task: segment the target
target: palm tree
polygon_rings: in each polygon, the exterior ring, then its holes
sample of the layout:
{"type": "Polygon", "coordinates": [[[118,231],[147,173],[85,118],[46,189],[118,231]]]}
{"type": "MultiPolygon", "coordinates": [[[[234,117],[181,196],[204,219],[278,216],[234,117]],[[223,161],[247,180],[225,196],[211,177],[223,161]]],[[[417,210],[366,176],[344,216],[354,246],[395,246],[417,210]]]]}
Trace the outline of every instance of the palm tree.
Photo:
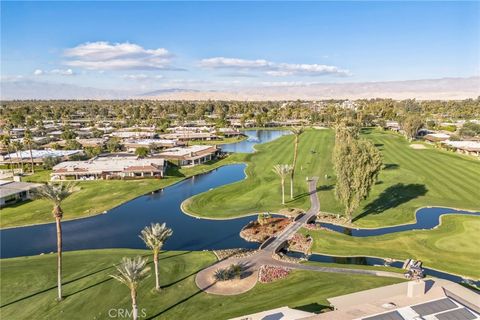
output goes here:
{"type": "Polygon", "coordinates": [[[45,199],[49,201],[53,204],[53,208],[52,212],[56,222],[57,242],[57,281],[58,301],[62,300],[62,285],[61,281],[62,277],[62,235],[61,220],[63,216],[63,211],[61,207],[62,202],[70,195],[74,192],[75,184],[62,184],[48,184],[41,187],[36,190],[36,196],[40,198],[45,199]]]}
{"type": "Polygon", "coordinates": [[[300,136],[304,131],[303,127],[298,127],[296,128],[292,128],[291,131],[295,136],[294,143],[294,154],[291,172],[290,175],[290,196],[293,200],[294,182],[295,166],[296,166],[298,150],[299,138],[300,136]]]}
{"type": "Polygon", "coordinates": [[[285,204],[285,179],[287,176],[290,171],[291,173],[292,167],[293,166],[286,164],[278,164],[273,167],[273,171],[279,176],[281,180],[282,194],[282,204],[285,204]]]}
{"type": "Polygon", "coordinates": [[[132,318],[135,320],[138,318],[137,295],[137,290],[139,285],[142,280],[146,279],[149,275],[150,267],[146,266],[147,262],[147,259],[142,259],[141,257],[131,258],[124,257],[119,265],[115,266],[119,274],[109,276],[124,284],[130,289],[131,298],[132,302],[132,318]]]}
{"type": "Polygon", "coordinates": [[[153,258],[155,270],[155,279],[156,283],[155,287],[157,291],[160,291],[159,277],[158,266],[158,256],[165,242],[173,233],[172,229],[168,228],[164,222],[163,224],[157,223],[151,225],[144,228],[141,232],[140,238],[144,241],[147,247],[153,251],[153,258]]]}
{"type": "Polygon", "coordinates": [[[12,179],[14,178],[15,174],[15,170],[13,166],[13,162],[12,162],[10,150],[11,142],[10,136],[7,134],[1,136],[1,141],[2,143],[5,147],[7,151],[10,167],[12,174],[12,179]]]}
{"type": "Polygon", "coordinates": [[[31,165],[31,172],[33,175],[34,171],[34,163],[32,151],[32,142],[33,144],[32,134],[30,130],[28,128],[25,132],[24,138],[24,142],[28,147],[30,155],[31,165]]]}
{"type": "Polygon", "coordinates": [[[20,159],[21,171],[23,174],[23,157],[21,154],[23,145],[22,147],[22,145],[20,141],[13,141],[12,145],[14,149],[17,156],[17,159],[20,159]]]}

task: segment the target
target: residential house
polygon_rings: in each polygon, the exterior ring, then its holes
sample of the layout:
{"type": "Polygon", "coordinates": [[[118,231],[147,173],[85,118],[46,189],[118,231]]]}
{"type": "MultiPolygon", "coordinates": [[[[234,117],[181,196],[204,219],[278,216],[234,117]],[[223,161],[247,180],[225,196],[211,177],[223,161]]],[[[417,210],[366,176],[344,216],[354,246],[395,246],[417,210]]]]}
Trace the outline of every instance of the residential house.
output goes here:
{"type": "Polygon", "coordinates": [[[42,164],[46,158],[53,158],[62,161],[70,159],[72,156],[84,154],[82,150],[32,150],[31,155],[29,150],[24,150],[17,153],[12,153],[0,156],[0,164],[18,163],[25,162],[23,163],[30,162],[32,157],[35,164],[42,164]]]}
{"type": "Polygon", "coordinates": [[[163,178],[166,168],[166,163],[164,159],[158,158],[141,158],[134,156],[123,156],[113,157],[98,157],[85,161],[68,161],[57,164],[53,167],[51,175],[51,180],[82,180],[113,179],[139,178],[152,177],[163,178]]]}
{"type": "Polygon", "coordinates": [[[3,207],[12,204],[27,200],[32,198],[32,192],[43,184],[34,183],[20,182],[14,181],[0,180],[0,207],[3,207]]]}
{"type": "Polygon", "coordinates": [[[201,145],[192,145],[194,146],[182,147],[177,147],[168,149],[163,152],[159,153],[158,156],[165,159],[170,161],[175,164],[181,166],[191,166],[201,164],[214,159],[220,154],[221,150],[217,146],[201,145]]]}
{"type": "Polygon", "coordinates": [[[148,148],[152,146],[153,146],[160,149],[171,148],[181,145],[183,145],[183,143],[176,140],[168,139],[130,139],[132,140],[127,140],[123,142],[124,147],[125,147],[128,152],[135,152],[136,149],[140,147],[144,147],[148,148]]]}

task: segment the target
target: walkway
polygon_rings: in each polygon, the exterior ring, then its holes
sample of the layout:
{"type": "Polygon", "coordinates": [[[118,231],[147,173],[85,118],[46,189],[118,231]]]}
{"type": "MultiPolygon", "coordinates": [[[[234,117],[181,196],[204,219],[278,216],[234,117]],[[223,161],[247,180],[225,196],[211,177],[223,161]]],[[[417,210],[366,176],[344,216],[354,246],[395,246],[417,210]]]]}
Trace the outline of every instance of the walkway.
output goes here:
{"type": "Polygon", "coordinates": [[[242,258],[231,258],[220,261],[213,265],[199,272],[196,276],[196,283],[199,288],[208,293],[222,295],[234,295],[246,292],[254,287],[257,282],[259,270],[262,265],[272,265],[295,269],[323,272],[358,274],[403,278],[403,274],[381,271],[328,267],[324,267],[286,262],[275,259],[273,257],[277,250],[299,230],[302,226],[319,212],[320,206],[316,187],[318,178],[313,176],[308,182],[311,207],[302,217],[288,226],[278,235],[274,238],[267,240],[256,253],[250,256],[242,258]],[[223,282],[216,282],[214,278],[214,274],[217,269],[226,268],[232,264],[239,264],[243,265],[245,272],[241,279],[223,282]]]}

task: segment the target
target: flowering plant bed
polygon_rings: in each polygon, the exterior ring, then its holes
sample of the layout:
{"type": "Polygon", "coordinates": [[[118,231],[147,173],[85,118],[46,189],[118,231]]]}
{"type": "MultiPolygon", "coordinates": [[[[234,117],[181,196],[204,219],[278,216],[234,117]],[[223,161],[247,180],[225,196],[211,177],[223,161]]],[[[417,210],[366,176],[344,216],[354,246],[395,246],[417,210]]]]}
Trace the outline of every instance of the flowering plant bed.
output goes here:
{"type": "Polygon", "coordinates": [[[246,240],[252,242],[263,242],[272,236],[281,231],[290,224],[291,220],[287,218],[276,218],[270,217],[251,222],[240,231],[240,236],[246,240]]]}
{"type": "Polygon", "coordinates": [[[260,268],[259,275],[259,281],[262,283],[269,283],[278,280],[286,278],[290,273],[291,269],[283,267],[274,266],[268,265],[264,265],[260,268]]]}

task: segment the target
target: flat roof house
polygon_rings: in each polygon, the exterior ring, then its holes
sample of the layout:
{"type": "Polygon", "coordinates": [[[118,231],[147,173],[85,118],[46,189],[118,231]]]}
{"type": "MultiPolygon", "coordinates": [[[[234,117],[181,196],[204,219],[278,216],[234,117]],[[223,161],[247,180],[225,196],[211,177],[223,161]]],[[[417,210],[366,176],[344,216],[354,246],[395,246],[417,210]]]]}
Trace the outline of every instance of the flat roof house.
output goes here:
{"type": "Polygon", "coordinates": [[[85,180],[138,178],[153,177],[162,178],[165,172],[166,166],[165,160],[160,158],[140,158],[132,156],[123,156],[119,157],[98,157],[85,161],[68,161],[57,164],[53,167],[51,175],[51,180],[85,180]]]}
{"type": "Polygon", "coordinates": [[[143,131],[116,131],[111,133],[111,136],[125,139],[144,138],[153,138],[157,135],[156,134],[155,132],[143,131]]]}
{"type": "Polygon", "coordinates": [[[3,164],[15,163],[26,162],[30,162],[32,157],[34,163],[38,164],[42,164],[46,158],[54,158],[62,160],[67,160],[71,157],[75,155],[79,155],[84,152],[81,150],[32,150],[32,156],[29,150],[24,150],[17,153],[11,153],[0,157],[0,163],[3,164]]]}
{"type": "Polygon", "coordinates": [[[41,186],[43,184],[10,181],[4,180],[0,180],[0,207],[2,207],[22,201],[26,200],[31,199],[32,195],[32,191],[41,186]]]}
{"type": "Polygon", "coordinates": [[[184,131],[186,132],[181,132],[164,134],[160,135],[160,138],[165,139],[169,139],[182,141],[197,140],[208,140],[206,141],[214,140],[218,140],[219,138],[218,136],[209,132],[192,132],[184,131]]]}
{"type": "Polygon", "coordinates": [[[133,139],[131,140],[127,140],[123,142],[124,147],[125,145],[126,150],[130,152],[134,152],[137,148],[141,147],[145,147],[148,148],[153,145],[157,147],[158,148],[170,148],[175,147],[179,145],[179,142],[175,140],[167,139],[133,139]]]}
{"type": "Polygon", "coordinates": [[[194,146],[170,148],[164,151],[157,155],[176,164],[182,166],[191,166],[201,164],[214,159],[218,156],[221,151],[217,146],[201,145],[192,145],[194,146]]]}

